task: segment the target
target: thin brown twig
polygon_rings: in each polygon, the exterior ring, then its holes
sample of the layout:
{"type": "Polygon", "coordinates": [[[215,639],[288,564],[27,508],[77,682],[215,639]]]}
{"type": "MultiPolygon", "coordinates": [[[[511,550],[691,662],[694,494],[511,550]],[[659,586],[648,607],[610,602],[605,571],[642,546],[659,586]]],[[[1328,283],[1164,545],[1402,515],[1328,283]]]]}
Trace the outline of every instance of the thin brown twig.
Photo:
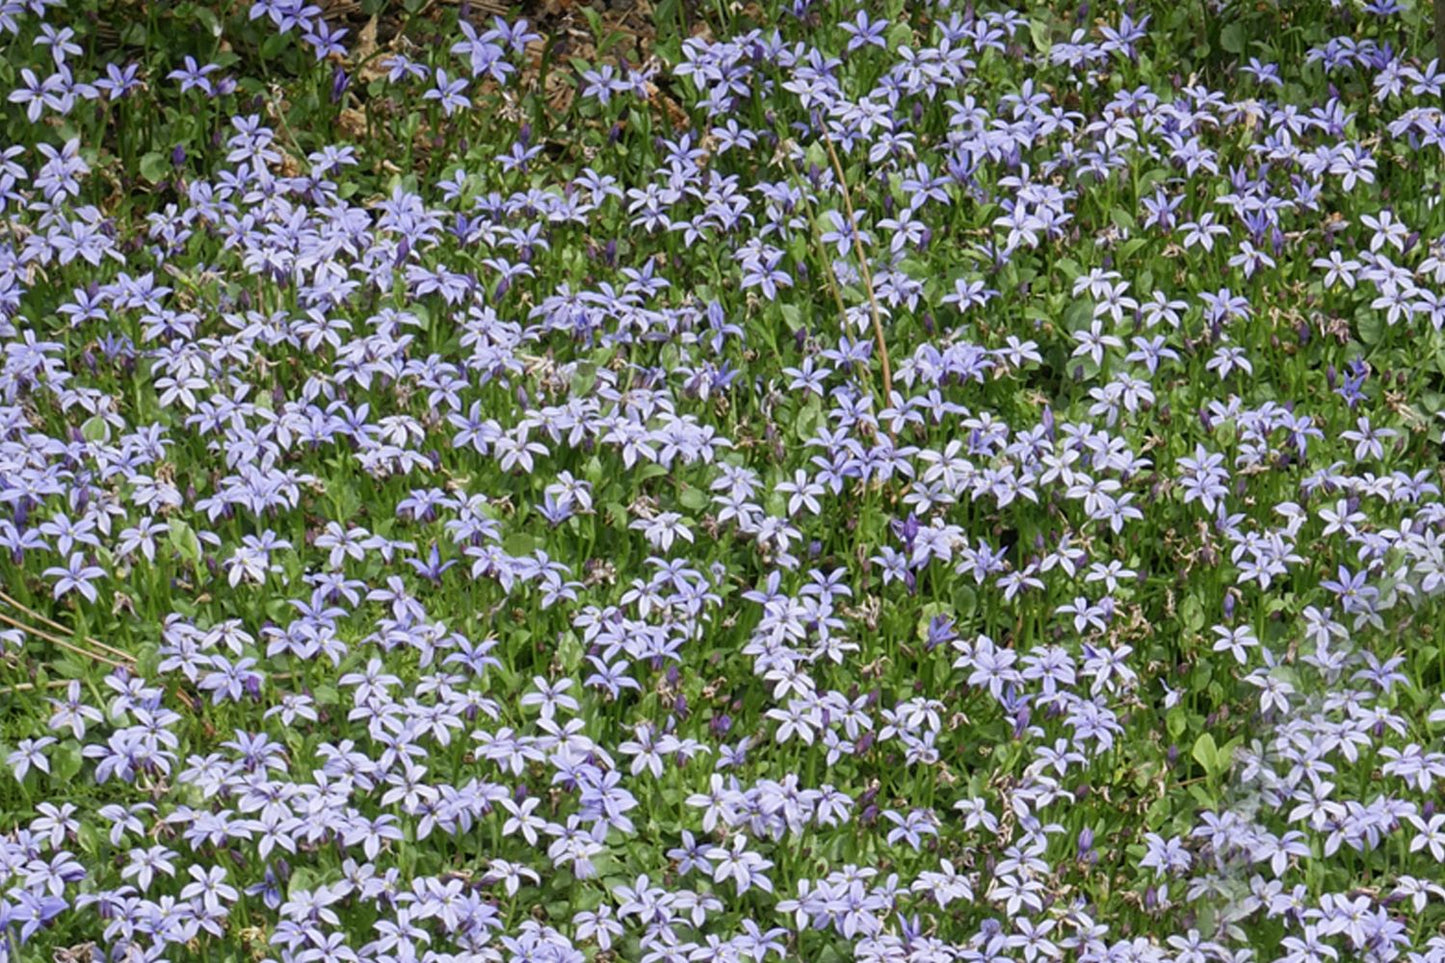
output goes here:
{"type": "MultiPolygon", "coordinates": [[[[826,246],[822,243],[821,236],[813,209],[813,205],[809,204],[807,208],[809,225],[815,242],[821,250],[820,257],[824,268],[823,275],[828,288],[836,302],[844,332],[848,330],[848,315],[846,306],[832,268],[831,260],[828,256],[826,246]]],[[[803,186],[801,177],[790,155],[784,150],[783,155],[795,183],[801,190],[803,186]]]]}
{"type": "MultiPolygon", "coordinates": [[[[45,616],[41,613],[25,605],[4,592],[0,590],[0,601],[8,604],[32,618],[61,632],[72,632],[69,628],[45,616]]],[[[112,647],[97,640],[85,636],[84,641],[104,652],[108,652],[123,660],[134,661],[134,656],[122,650],[112,647]]]]}
{"type": "Polygon", "coordinates": [[[863,247],[854,212],[845,173],[827,130],[822,131],[823,140],[832,165],[840,185],[845,211],[854,243],[855,250],[870,306],[873,327],[881,362],[884,388],[885,406],[892,404],[892,388],[891,367],[879,309],[866,253],[863,247]]]}
{"type": "Polygon", "coordinates": [[[0,621],[47,641],[75,654],[98,661],[116,668],[133,669],[133,662],[119,662],[75,644],[60,637],[35,628],[10,617],[4,613],[0,613],[0,621]]]}
{"type": "Polygon", "coordinates": [[[48,690],[68,686],[72,680],[66,679],[49,680],[40,686],[35,683],[17,683],[1,688],[0,691],[11,694],[42,689],[48,690]]]}

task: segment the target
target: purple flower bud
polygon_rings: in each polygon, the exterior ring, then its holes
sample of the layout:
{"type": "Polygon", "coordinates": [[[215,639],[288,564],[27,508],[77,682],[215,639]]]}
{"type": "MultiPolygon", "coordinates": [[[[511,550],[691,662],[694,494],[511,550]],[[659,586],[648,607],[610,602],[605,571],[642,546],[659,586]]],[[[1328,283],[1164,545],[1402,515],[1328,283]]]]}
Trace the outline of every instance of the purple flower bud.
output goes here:
{"type": "Polygon", "coordinates": [[[957,638],[952,621],[947,616],[937,615],[932,618],[928,627],[926,647],[931,651],[942,645],[948,644],[957,638]]]}
{"type": "Polygon", "coordinates": [[[1014,739],[1021,739],[1030,722],[1031,714],[1031,708],[1025,703],[1019,707],[1014,717],[1013,733],[1014,739]]]}
{"type": "Polygon", "coordinates": [[[1226,594],[1223,603],[1223,608],[1224,618],[1228,621],[1232,621],[1236,606],[1235,595],[1231,592],[1226,594]]]}
{"type": "Polygon", "coordinates": [[[184,165],[187,156],[183,146],[178,144],[172,151],[171,160],[173,167],[178,169],[184,165]]]}
{"type": "Polygon", "coordinates": [[[1077,840],[1077,848],[1078,858],[1082,860],[1086,859],[1090,854],[1093,847],[1094,839],[1094,833],[1090,827],[1086,826],[1080,830],[1077,840]]]}

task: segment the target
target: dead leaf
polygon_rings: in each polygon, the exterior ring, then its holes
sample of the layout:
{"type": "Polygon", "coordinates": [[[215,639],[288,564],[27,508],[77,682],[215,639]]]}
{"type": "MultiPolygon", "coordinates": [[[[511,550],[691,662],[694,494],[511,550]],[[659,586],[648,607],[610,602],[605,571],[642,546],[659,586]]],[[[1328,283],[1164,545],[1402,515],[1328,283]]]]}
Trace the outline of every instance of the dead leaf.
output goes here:
{"type": "Polygon", "coordinates": [[[382,76],[387,72],[378,64],[374,56],[378,50],[377,38],[378,16],[373,14],[358,33],[356,42],[352,49],[352,64],[359,66],[358,75],[361,80],[367,82],[382,76]]]}

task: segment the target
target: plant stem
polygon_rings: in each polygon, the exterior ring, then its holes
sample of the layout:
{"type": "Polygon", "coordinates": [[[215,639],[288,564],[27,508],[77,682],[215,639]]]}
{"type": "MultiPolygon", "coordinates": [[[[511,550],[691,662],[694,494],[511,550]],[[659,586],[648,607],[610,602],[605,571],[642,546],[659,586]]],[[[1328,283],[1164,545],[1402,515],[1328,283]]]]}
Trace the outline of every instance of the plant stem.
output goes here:
{"type": "Polygon", "coordinates": [[[890,360],[882,327],[880,314],[867,257],[861,241],[851,200],[849,188],[843,168],[830,137],[825,127],[822,132],[822,137],[835,173],[838,179],[860,270],[868,297],[874,333],[880,356],[884,389],[884,405],[892,404],[892,384],[890,360]]]}

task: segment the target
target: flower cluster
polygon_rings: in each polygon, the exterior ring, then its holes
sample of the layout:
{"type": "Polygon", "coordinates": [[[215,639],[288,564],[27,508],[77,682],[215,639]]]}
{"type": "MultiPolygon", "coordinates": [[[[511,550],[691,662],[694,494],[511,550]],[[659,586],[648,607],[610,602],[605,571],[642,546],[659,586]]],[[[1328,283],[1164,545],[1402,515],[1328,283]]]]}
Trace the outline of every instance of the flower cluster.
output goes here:
{"type": "Polygon", "coordinates": [[[200,16],[213,31],[130,60],[157,30],[124,33],[56,0],[0,3],[0,46],[12,64],[0,178],[0,959],[267,959],[287,963],[833,960],[1207,963],[1445,960],[1442,671],[1445,514],[1440,468],[1445,286],[1445,72],[1411,54],[1420,16],[1389,1],[1325,4],[1284,32],[1284,10],[1217,24],[1212,7],[1135,10],[777,3],[627,61],[599,37],[594,58],[553,62],[564,27],[418,4],[395,25],[280,0],[200,16]],[[1173,48],[1208,31],[1219,35],[1212,57],[1173,48]]]}

